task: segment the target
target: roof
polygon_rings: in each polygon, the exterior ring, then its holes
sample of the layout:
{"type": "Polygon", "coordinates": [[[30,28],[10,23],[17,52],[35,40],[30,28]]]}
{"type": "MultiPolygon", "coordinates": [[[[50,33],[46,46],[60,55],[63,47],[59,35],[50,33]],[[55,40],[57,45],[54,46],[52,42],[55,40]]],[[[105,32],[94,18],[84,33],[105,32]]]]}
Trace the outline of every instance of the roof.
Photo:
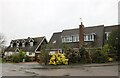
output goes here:
{"type": "Polygon", "coordinates": [[[12,40],[10,41],[15,43],[13,43],[13,47],[12,47],[9,45],[5,51],[7,52],[11,52],[9,51],[14,52],[16,52],[14,51],[18,48],[20,50],[21,49],[26,52],[35,52],[35,51],[41,43],[42,43],[45,39],[47,43],[47,41],[45,37],[37,37],[35,38],[30,38],[32,39],[34,40],[33,45],[34,46],[30,46],[29,39],[29,38],[25,39],[20,39],[12,40]],[[22,41],[25,40],[25,47],[22,47],[22,41]],[[19,41],[20,43],[19,42],[19,47],[16,46],[16,43],[14,42],[19,41]]]}
{"type": "Polygon", "coordinates": [[[120,28],[120,25],[112,25],[110,26],[105,26],[105,32],[110,32],[119,28],[120,28]]]}
{"type": "MultiPolygon", "coordinates": [[[[61,35],[64,36],[70,35],[74,35],[79,34],[79,28],[74,28],[76,29],[71,29],[63,30],[61,35]]],[[[98,29],[102,27],[103,29],[104,27],[104,25],[100,25],[96,26],[86,27],[83,29],[85,29],[85,33],[95,33],[93,32],[97,30],[95,29],[98,29]]]]}
{"type": "MultiPolygon", "coordinates": [[[[105,26],[103,25],[98,25],[96,26],[85,27],[84,29],[85,31],[85,34],[89,34],[94,33],[98,36],[95,37],[99,38],[94,42],[94,44],[96,47],[101,47],[103,44],[104,40],[103,36],[104,38],[104,32],[106,32],[106,30],[116,29],[117,26],[120,26],[120,25],[105,26]]],[[[75,28],[73,29],[69,29],[61,31],[63,32],[53,33],[53,34],[49,42],[49,43],[53,43],[55,40],[56,42],[54,45],[54,49],[60,49],[62,45],[62,38],[60,38],[66,36],[79,35],[79,28],[75,28]]],[[[79,46],[79,42],[75,42],[77,43],[73,42],[71,43],[67,43],[67,45],[72,46],[74,48],[80,47],[79,46]]]]}
{"type": "Polygon", "coordinates": [[[51,47],[55,49],[59,49],[60,48],[62,44],[61,35],[62,32],[56,32],[58,33],[53,33],[53,34],[49,42],[49,45],[51,45],[51,47]]]}
{"type": "Polygon", "coordinates": [[[76,28],[75,29],[63,30],[61,35],[63,36],[70,35],[74,35],[79,34],[79,30],[80,29],[76,28]]]}

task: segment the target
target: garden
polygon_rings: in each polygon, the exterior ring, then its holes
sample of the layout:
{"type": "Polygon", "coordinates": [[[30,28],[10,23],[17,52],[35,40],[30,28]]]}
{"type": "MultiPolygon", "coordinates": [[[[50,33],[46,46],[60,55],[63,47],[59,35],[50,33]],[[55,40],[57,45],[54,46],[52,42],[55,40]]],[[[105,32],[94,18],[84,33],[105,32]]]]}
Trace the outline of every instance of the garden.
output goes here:
{"type": "Polygon", "coordinates": [[[42,56],[44,55],[44,57],[39,57],[41,58],[39,59],[43,59],[39,61],[40,64],[49,65],[66,65],[70,64],[68,65],[73,64],[85,64],[98,63],[96,64],[100,63],[98,64],[103,63],[107,63],[116,62],[118,61],[117,56],[115,53],[115,50],[114,50],[107,44],[105,45],[101,48],[93,49],[89,49],[89,50],[82,47],[82,48],[78,50],[80,51],[76,51],[73,49],[68,47],[65,51],[65,49],[63,50],[64,52],[63,54],[58,51],[54,54],[50,56],[50,55],[47,54],[48,51],[47,51],[44,53],[42,53],[42,56]]]}

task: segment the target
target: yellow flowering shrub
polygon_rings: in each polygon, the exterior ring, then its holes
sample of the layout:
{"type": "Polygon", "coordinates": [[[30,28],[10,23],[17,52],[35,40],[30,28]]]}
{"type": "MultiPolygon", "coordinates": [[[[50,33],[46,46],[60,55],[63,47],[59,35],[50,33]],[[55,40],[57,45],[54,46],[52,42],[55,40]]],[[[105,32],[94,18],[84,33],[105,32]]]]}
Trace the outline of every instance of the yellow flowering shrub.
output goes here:
{"type": "Polygon", "coordinates": [[[114,61],[113,60],[113,58],[109,57],[108,60],[110,62],[114,61]]]}
{"type": "Polygon", "coordinates": [[[65,55],[58,52],[58,53],[52,55],[51,60],[50,58],[49,64],[57,65],[64,64],[64,65],[68,64],[68,59],[66,59],[65,55]]]}

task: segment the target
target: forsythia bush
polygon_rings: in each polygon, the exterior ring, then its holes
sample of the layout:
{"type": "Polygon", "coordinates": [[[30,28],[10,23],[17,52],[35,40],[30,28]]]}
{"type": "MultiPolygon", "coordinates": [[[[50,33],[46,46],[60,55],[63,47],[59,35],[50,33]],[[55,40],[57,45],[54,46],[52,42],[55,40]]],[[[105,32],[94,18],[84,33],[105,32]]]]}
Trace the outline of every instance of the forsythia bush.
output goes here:
{"type": "Polygon", "coordinates": [[[110,62],[114,61],[113,60],[113,58],[109,57],[108,60],[110,62]]]}
{"type": "Polygon", "coordinates": [[[68,64],[68,59],[65,59],[67,58],[63,55],[65,54],[58,53],[53,55],[52,56],[49,63],[50,64],[56,65],[65,64],[65,65],[68,64]]]}

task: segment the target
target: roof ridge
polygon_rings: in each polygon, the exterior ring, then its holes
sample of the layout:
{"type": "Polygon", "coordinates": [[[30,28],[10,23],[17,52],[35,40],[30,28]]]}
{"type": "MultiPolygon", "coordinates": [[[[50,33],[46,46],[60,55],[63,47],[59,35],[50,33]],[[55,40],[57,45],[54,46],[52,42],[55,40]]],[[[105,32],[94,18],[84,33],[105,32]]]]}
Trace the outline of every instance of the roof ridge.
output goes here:
{"type": "MultiPolygon", "coordinates": [[[[29,38],[14,39],[13,41],[16,41],[16,40],[24,40],[29,38]]],[[[35,39],[35,38],[45,38],[45,36],[41,36],[41,37],[29,37],[35,39]]],[[[12,40],[11,41],[12,41],[12,40]]]]}

